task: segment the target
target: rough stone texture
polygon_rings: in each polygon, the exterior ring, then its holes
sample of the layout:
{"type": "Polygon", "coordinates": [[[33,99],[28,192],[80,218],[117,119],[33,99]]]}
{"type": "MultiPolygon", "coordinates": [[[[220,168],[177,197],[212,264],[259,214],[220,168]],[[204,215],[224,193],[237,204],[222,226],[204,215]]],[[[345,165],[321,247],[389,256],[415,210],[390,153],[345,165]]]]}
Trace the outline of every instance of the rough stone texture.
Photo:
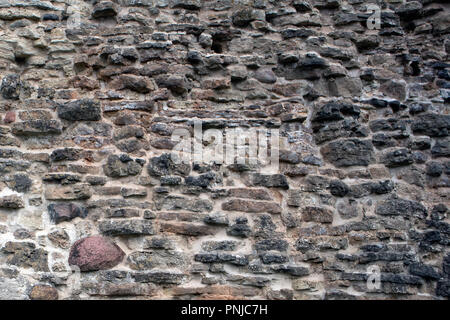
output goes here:
{"type": "Polygon", "coordinates": [[[14,196],[9,196],[1,197],[0,200],[0,208],[9,209],[17,209],[24,208],[25,206],[25,204],[22,198],[18,196],[16,196],[12,195],[14,196]]]}
{"type": "Polygon", "coordinates": [[[58,293],[57,289],[51,286],[47,285],[35,285],[31,290],[30,295],[30,299],[33,300],[58,300],[58,293]]]}
{"type": "Polygon", "coordinates": [[[99,103],[89,99],[82,99],[84,100],[79,100],[60,105],[58,107],[58,116],[62,119],[70,121],[95,121],[100,120],[101,116],[101,111],[99,103]]]}
{"type": "Polygon", "coordinates": [[[57,204],[50,204],[48,207],[49,214],[51,219],[57,224],[64,221],[69,221],[77,217],[81,217],[83,218],[87,216],[87,210],[72,203],[61,203],[57,204]]]}
{"type": "Polygon", "coordinates": [[[5,257],[5,263],[8,265],[12,265],[25,268],[31,268],[37,271],[49,271],[48,264],[48,253],[44,249],[40,248],[36,248],[35,244],[31,242],[13,242],[9,241],[0,249],[0,253],[5,257]]]}
{"type": "Polygon", "coordinates": [[[368,29],[367,2],[352,0],[162,0],[84,1],[62,0],[0,1],[0,299],[237,299],[448,299],[450,295],[449,215],[450,161],[450,43],[449,4],[444,1],[369,1],[381,8],[380,29],[368,29]],[[279,166],[275,169],[249,154],[245,162],[225,163],[182,159],[183,153],[172,154],[182,134],[193,133],[197,121],[202,123],[203,133],[219,132],[219,136],[189,144],[195,150],[198,142],[209,156],[222,133],[224,144],[231,145],[225,134],[230,129],[279,129],[279,166]],[[72,277],[60,277],[71,262],[82,269],[80,290],[70,288],[72,277]],[[373,291],[367,287],[371,267],[380,267],[381,286],[373,291]]]}
{"type": "Polygon", "coordinates": [[[82,272],[90,271],[105,270],[113,267],[120,263],[126,254],[114,243],[108,239],[100,236],[93,236],[78,240],[72,245],[68,262],[72,265],[78,266],[82,272]]]}

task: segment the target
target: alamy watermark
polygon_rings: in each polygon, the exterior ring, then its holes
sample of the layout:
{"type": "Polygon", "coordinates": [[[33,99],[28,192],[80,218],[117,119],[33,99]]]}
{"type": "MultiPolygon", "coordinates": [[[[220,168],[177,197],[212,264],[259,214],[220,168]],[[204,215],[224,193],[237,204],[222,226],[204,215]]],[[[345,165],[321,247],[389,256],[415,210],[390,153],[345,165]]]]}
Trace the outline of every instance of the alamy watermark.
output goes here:
{"type": "Polygon", "coordinates": [[[370,291],[379,290],[381,287],[381,271],[379,266],[376,265],[372,265],[367,268],[368,279],[367,277],[367,289],[370,291]]]}
{"type": "Polygon", "coordinates": [[[369,4],[367,7],[368,13],[372,14],[367,18],[367,28],[371,30],[376,29],[378,29],[377,30],[381,28],[381,10],[379,6],[374,4],[369,4]]]}
{"type": "Polygon", "coordinates": [[[212,129],[203,130],[202,121],[194,121],[194,128],[193,132],[187,129],[175,129],[171,136],[172,141],[177,142],[176,146],[172,150],[172,160],[177,164],[183,163],[186,164],[195,163],[229,165],[236,164],[254,166],[259,166],[263,172],[270,173],[278,173],[279,165],[279,149],[280,135],[278,129],[253,128],[248,129],[236,128],[228,128],[224,130],[212,129]]]}
{"type": "MultiPolygon", "coordinates": [[[[368,18],[367,17],[366,25],[369,30],[380,30],[381,28],[381,11],[382,11],[379,5],[372,3],[371,3],[367,5],[366,9],[366,13],[370,14],[368,18]]],[[[402,4],[406,1],[404,0],[385,0],[386,3],[393,3],[402,4]]]]}

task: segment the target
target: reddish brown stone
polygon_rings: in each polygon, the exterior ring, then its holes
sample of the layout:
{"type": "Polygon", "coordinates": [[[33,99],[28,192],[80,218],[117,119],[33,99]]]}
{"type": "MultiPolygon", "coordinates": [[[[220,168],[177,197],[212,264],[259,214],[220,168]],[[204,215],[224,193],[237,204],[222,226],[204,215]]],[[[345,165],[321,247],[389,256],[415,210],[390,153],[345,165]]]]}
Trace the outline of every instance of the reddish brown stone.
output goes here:
{"type": "Polygon", "coordinates": [[[37,285],[32,288],[32,289],[29,296],[31,300],[58,300],[58,292],[54,287],[47,285],[37,285]]]}
{"type": "Polygon", "coordinates": [[[302,212],[302,220],[308,222],[333,223],[333,212],[330,210],[326,208],[318,207],[305,207],[302,212]]]}
{"type": "Polygon", "coordinates": [[[88,271],[105,270],[113,267],[120,263],[125,255],[125,254],[113,241],[101,236],[93,236],[78,240],[73,245],[70,252],[69,261],[69,265],[74,265],[79,267],[81,271],[88,271]]]}
{"type": "Polygon", "coordinates": [[[16,118],[16,116],[15,112],[11,111],[7,111],[9,112],[6,112],[4,119],[4,123],[6,124],[15,122],[16,118]]]}
{"type": "Polygon", "coordinates": [[[160,224],[160,228],[161,232],[166,232],[184,235],[193,236],[214,235],[214,229],[208,226],[188,223],[177,223],[165,222],[160,224]]]}
{"type": "Polygon", "coordinates": [[[241,198],[245,198],[259,200],[272,200],[272,198],[268,191],[264,189],[255,189],[239,188],[235,188],[233,189],[229,189],[229,191],[228,196],[232,197],[241,198]]]}
{"type": "Polygon", "coordinates": [[[71,79],[72,82],[74,87],[77,88],[85,89],[90,90],[98,89],[99,88],[99,84],[97,80],[92,79],[82,76],[83,77],[77,76],[71,79]]]}
{"type": "Polygon", "coordinates": [[[266,212],[274,214],[278,214],[281,213],[281,206],[276,203],[272,202],[254,201],[250,201],[238,199],[233,199],[222,204],[222,209],[228,211],[238,211],[254,213],[259,213],[266,212]]]}

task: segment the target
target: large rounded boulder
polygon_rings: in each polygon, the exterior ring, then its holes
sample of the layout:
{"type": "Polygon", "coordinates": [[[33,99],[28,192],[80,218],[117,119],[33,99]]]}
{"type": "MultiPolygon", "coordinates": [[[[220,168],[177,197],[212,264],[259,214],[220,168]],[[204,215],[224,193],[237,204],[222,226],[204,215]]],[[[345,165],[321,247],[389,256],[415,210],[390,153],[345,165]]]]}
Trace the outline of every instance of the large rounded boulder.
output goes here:
{"type": "Polygon", "coordinates": [[[100,236],[91,236],[79,240],[74,243],[71,249],[69,257],[69,265],[74,265],[79,267],[81,271],[93,271],[109,269],[119,264],[124,258],[125,254],[118,245],[107,238],[100,236]]]}

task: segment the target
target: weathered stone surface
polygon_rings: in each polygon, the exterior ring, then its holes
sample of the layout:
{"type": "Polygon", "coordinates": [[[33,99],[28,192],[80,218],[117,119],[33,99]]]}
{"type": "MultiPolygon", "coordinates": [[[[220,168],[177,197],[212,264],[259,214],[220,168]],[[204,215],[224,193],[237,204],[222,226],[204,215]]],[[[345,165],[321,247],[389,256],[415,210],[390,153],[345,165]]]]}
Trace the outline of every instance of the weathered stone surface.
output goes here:
{"type": "Polygon", "coordinates": [[[434,268],[431,266],[420,263],[414,263],[409,266],[409,271],[411,274],[425,278],[432,279],[440,279],[441,277],[440,273],[434,268]]]}
{"type": "Polygon", "coordinates": [[[233,236],[241,238],[247,238],[251,236],[252,232],[252,230],[248,224],[248,219],[244,217],[241,217],[236,219],[235,223],[230,226],[227,230],[227,234],[230,236],[233,236]]]}
{"type": "Polygon", "coordinates": [[[188,175],[191,169],[189,165],[177,162],[181,160],[169,154],[164,154],[159,157],[155,157],[150,159],[147,167],[148,173],[152,176],[157,176],[157,177],[176,174],[183,175],[183,176],[188,175]]]}
{"type": "Polygon", "coordinates": [[[172,92],[175,94],[180,95],[184,94],[189,90],[191,89],[191,85],[185,77],[177,76],[173,76],[165,77],[167,76],[163,77],[160,77],[156,79],[157,85],[164,88],[168,88],[172,92]]]}
{"type": "Polygon", "coordinates": [[[411,154],[409,150],[405,148],[399,148],[401,149],[390,150],[386,152],[383,156],[382,161],[387,167],[396,167],[408,165],[413,163],[413,159],[411,154]]]}
{"type": "Polygon", "coordinates": [[[53,150],[50,156],[51,161],[57,162],[58,161],[75,161],[81,159],[82,149],[70,148],[62,148],[64,149],[59,149],[53,150]]]}
{"type": "Polygon", "coordinates": [[[432,156],[437,158],[444,157],[449,157],[450,155],[450,139],[446,138],[446,140],[438,141],[435,144],[432,148],[431,151],[432,156]]]}
{"type": "Polygon", "coordinates": [[[22,86],[19,75],[15,74],[12,74],[5,76],[2,80],[0,87],[1,94],[4,99],[18,100],[19,98],[21,86],[22,86]]]}
{"type": "Polygon", "coordinates": [[[200,0],[171,0],[170,3],[172,8],[180,8],[192,10],[197,10],[201,9],[202,5],[202,1],[200,0]]]}
{"type": "Polygon", "coordinates": [[[139,210],[132,208],[121,208],[119,209],[107,209],[105,216],[108,218],[125,218],[138,217],[139,215],[139,210]]]}
{"type": "Polygon", "coordinates": [[[71,265],[78,266],[82,272],[102,270],[110,269],[118,264],[123,260],[125,253],[117,245],[107,238],[99,236],[93,236],[78,240],[72,245],[68,262],[71,265]]]}
{"type": "Polygon", "coordinates": [[[274,72],[270,69],[259,69],[255,72],[254,76],[259,82],[271,84],[276,82],[277,78],[274,72]]]}
{"type": "Polygon", "coordinates": [[[434,161],[430,161],[432,162],[427,162],[426,167],[426,174],[432,177],[439,177],[442,173],[444,169],[444,167],[441,163],[434,161]]]}
{"type": "Polygon", "coordinates": [[[151,92],[154,88],[152,84],[149,80],[144,77],[135,76],[131,75],[119,75],[112,84],[112,86],[119,90],[127,89],[133,91],[144,94],[151,92]]]}
{"type": "Polygon", "coordinates": [[[297,164],[301,162],[301,158],[300,157],[297,153],[285,150],[280,150],[279,157],[279,158],[281,162],[285,162],[293,164],[297,164]]]}
{"type": "Polygon", "coordinates": [[[203,219],[204,223],[214,225],[223,225],[228,226],[229,224],[229,220],[226,214],[222,213],[213,213],[208,215],[203,219]]]}
{"type": "Polygon", "coordinates": [[[423,205],[418,202],[404,199],[388,199],[378,204],[376,209],[376,213],[380,215],[390,215],[415,216],[419,218],[425,218],[427,215],[427,210],[423,205]]]}
{"type": "Polygon", "coordinates": [[[202,250],[209,252],[212,251],[235,251],[238,246],[238,242],[236,241],[228,240],[224,240],[222,241],[207,241],[202,243],[202,250]]]}
{"type": "Polygon", "coordinates": [[[302,211],[302,220],[308,222],[314,221],[315,222],[328,223],[332,223],[333,221],[333,212],[330,210],[326,208],[316,207],[305,207],[302,211]]]}
{"type": "MultiPolygon", "coordinates": [[[[380,90],[381,91],[387,96],[401,101],[405,100],[406,96],[406,87],[405,83],[393,80],[388,80],[390,81],[387,81],[381,85],[380,90]]],[[[366,44],[368,44],[373,45],[369,42],[366,44]]]]}
{"type": "Polygon", "coordinates": [[[148,220],[122,220],[118,221],[114,220],[115,221],[101,221],[99,224],[99,230],[104,234],[110,236],[133,235],[151,235],[155,234],[154,223],[148,220]]]}
{"type": "Polygon", "coordinates": [[[83,200],[88,199],[92,196],[92,192],[88,184],[75,184],[73,185],[65,186],[61,186],[49,185],[46,187],[45,194],[45,198],[48,200],[83,200]]]}
{"type": "Polygon", "coordinates": [[[73,203],[53,203],[48,206],[48,211],[50,215],[52,221],[57,224],[65,221],[69,221],[77,217],[85,218],[88,213],[87,209],[79,206],[73,203]]]}
{"type": "Polygon", "coordinates": [[[348,240],[345,238],[334,237],[324,236],[316,236],[314,237],[310,237],[302,238],[298,239],[295,245],[296,250],[300,251],[303,253],[316,250],[323,251],[333,250],[334,251],[348,248],[348,240]]]}
{"type": "Polygon", "coordinates": [[[190,223],[164,222],[160,224],[160,229],[162,232],[166,232],[183,235],[190,236],[199,236],[212,235],[216,232],[211,227],[204,225],[190,223]]]}
{"type": "Polygon", "coordinates": [[[20,193],[25,193],[29,191],[32,185],[32,181],[27,174],[14,174],[16,175],[12,176],[10,180],[6,182],[9,187],[13,190],[20,193]]]}
{"type": "Polygon", "coordinates": [[[189,199],[184,197],[178,196],[165,196],[160,198],[155,199],[155,205],[158,210],[187,210],[193,212],[209,212],[213,209],[213,205],[211,201],[207,200],[199,199],[189,199]]]}
{"type": "Polygon", "coordinates": [[[152,272],[138,273],[134,274],[133,277],[136,282],[148,283],[148,282],[160,284],[181,284],[185,278],[185,275],[183,274],[173,272],[155,271],[150,271],[152,272]]]}
{"type": "Polygon", "coordinates": [[[185,258],[182,252],[175,251],[169,250],[152,250],[154,251],[138,252],[134,252],[129,255],[127,259],[127,262],[131,269],[136,270],[150,270],[156,268],[171,268],[182,267],[186,263],[185,258]]]}
{"type": "Polygon", "coordinates": [[[443,279],[445,280],[440,280],[437,284],[436,293],[438,296],[449,297],[450,297],[450,281],[443,279]]]}
{"type": "Polygon", "coordinates": [[[432,113],[425,113],[427,114],[420,115],[415,119],[411,125],[412,131],[416,134],[421,134],[433,137],[444,137],[450,135],[450,115],[444,115],[432,113]]]}
{"type": "Polygon", "coordinates": [[[268,187],[288,189],[289,188],[289,184],[287,179],[284,175],[278,174],[271,175],[267,175],[256,173],[257,174],[253,174],[249,175],[248,180],[248,185],[251,186],[261,186],[268,187]]]}
{"type": "Polygon", "coordinates": [[[112,17],[117,15],[117,11],[115,7],[114,3],[113,3],[109,1],[104,1],[99,3],[93,8],[92,15],[93,18],[99,18],[112,17]]]}
{"type": "Polygon", "coordinates": [[[110,155],[107,159],[107,161],[103,168],[105,175],[110,177],[117,178],[129,176],[134,176],[139,175],[142,171],[142,164],[126,156],[110,155]]]}
{"type": "Polygon", "coordinates": [[[232,21],[235,26],[243,27],[247,26],[251,22],[255,20],[265,20],[265,14],[263,10],[259,10],[250,8],[245,8],[245,7],[241,9],[234,12],[232,16],[232,21]]]}
{"type": "Polygon", "coordinates": [[[335,180],[331,182],[329,186],[330,192],[333,195],[337,197],[344,197],[350,190],[350,188],[343,182],[339,180],[335,180]]]}
{"type": "Polygon", "coordinates": [[[9,209],[17,209],[24,208],[25,206],[25,204],[22,198],[18,196],[12,195],[13,196],[8,196],[0,197],[0,208],[9,209]]]}
{"type": "Polygon", "coordinates": [[[31,290],[30,295],[30,299],[33,300],[58,300],[58,291],[53,286],[47,285],[35,285],[31,290]]]}
{"type": "Polygon", "coordinates": [[[234,199],[226,202],[222,204],[222,209],[228,211],[239,211],[253,213],[258,213],[265,212],[275,214],[281,213],[281,207],[277,203],[269,202],[255,201],[251,201],[238,199],[234,199]]]}
{"type": "Polygon", "coordinates": [[[360,113],[360,109],[358,106],[347,103],[343,103],[337,102],[332,101],[325,104],[318,109],[314,114],[312,120],[313,122],[334,121],[343,120],[345,116],[359,117],[360,113]]]}
{"type": "Polygon", "coordinates": [[[56,229],[48,234],[47,236],[50,241],[57,247],[64,249],[69,249],[70,247],[70,238],[66,231],[63,229],[56,229]]]}
{"type": "Polygon", "coordinates": [[[338,167],[357,166],[366,166],[373,162],[374,160],[372,143],[367,140],[350,139],[341,140],[332,142],[321,148],[321,152],[325,160],[326,160],[338,167]]]}
{"type": "Polygon", "coordinates": [[[65,120],[74,121],[97,121],[101,119],[101,108],[99,102],[89,99],[82,99],[58,105],[57,111],[60,118],[65,120]]]}
{"type": "Polygon", "coordinates": [[[256,242],[254,246],[255,250],[260,251],[268,251],[272,250],[279,251],[286,251],[288,247],[288,242],[284,240],[276,239],[268,239],[266,240],[262,240],[258,242],[256,242]]]}
{"type": "Polygon", "coordinates": [[[62,133],[62,128],[60,122],[56,120],[43,120],[37,119],[39,120],[32,120],[21,122],[17,122],[13,124],[12,131],[14,135],[21,136],[39,135],[52,134],[58,134],[62,133]]]}
{"type": "Polygon", "coordinates": [[[207,188],[212,186],[213,184],[222,182],[222,178],[217,174],[213,172],[209,172],[198,176],[189,176],[185,178],[185,183],[186,185],[202,187],[203,188],[207,188]]]}
{"type": "Polygon", "coordinates": [[[226,190],[226,196],[230,197],[241,198],[259,200],[273,200],[272,197],[268,191],[264,189],[256,188],[235,188],[231,189],[226,190]]]}
{"type": "Polygon", "coordinates": [[[200,253],[195,255],[194,259],[199,262],[206,263],[229,263],[234,265],[243,266],[248,264],[249,262],[247,257],[245,256],[229,254],[230,253],[224,253],[218,252],[220,253],[200,253]]]}
{"type": "Polygon", "coordinates": [[[37,271],[49,272],[48,263],[48,252],[41,248],[36,248],[35,244],[31,242],[15,242],[7,241],[0,251],[1,253],[6,256],[6,264],[24,268],[31,268],[37,271]]]}

